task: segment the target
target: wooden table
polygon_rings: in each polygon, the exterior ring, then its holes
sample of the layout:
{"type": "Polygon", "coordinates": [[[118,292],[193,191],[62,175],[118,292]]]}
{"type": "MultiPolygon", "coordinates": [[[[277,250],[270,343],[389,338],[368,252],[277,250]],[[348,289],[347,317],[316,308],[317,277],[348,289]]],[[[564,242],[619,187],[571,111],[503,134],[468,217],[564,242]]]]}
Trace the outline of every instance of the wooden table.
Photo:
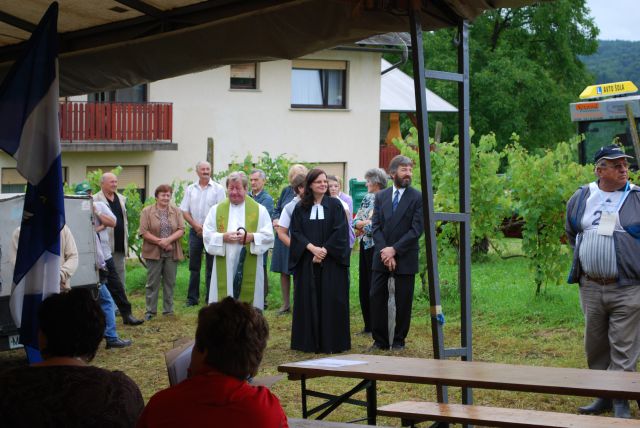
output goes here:
{"type": "Polygon", "coordinates": [[[367,422],[375,426],[376,408],[376,381],[387,381],[491,389],[581,396],[631,399],[640,400],[640,373],[604,371],[583,369],[527,366],[480,362],[466,362],[455,360],[439,360],[377,355],[350,354],[337,356],[331,359],[342,360],[362,361],[362,364],[339,367],[329,367],[318,365],[306,365],[304,361],[279,365],[278,370],[288,374],[289,380],[300,380],[302,385],[302,402],[304,418],[318,411],[325,410],[318,418],[321,419],[342,403],[361,404],[367,406],[367,422]],[[356,387],[339,397],[306,389],[306,378],[329,376],[362,379],[356,387]],[[306,396],[315,396],[329,400],[314,409],[307,410],[306,396]],[[367,392],[367,401],[363,402],[349,398],[364,388],[367,392]]]}

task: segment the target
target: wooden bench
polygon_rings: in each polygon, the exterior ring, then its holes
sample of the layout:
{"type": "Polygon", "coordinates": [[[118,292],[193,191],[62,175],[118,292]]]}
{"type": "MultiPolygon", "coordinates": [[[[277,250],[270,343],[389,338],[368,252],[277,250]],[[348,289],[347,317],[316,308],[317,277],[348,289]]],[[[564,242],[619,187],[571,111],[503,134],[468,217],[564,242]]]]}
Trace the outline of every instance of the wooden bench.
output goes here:
{"type": "Polygon", "coordinates": [[[350,428],[369,427],[372,425],[357,425],[350,423],[328,422],[329,421],[306,419],[288,418],[288,424],[290,428],[350,428]]]}
{"type": "MultiPolygon", "coordinates": [[[[302,414],[305,419],[319,412],[321,420],[341,404],[365,405],[367,424],[375,425],[378,413],[377,396],[377,382],[399,382],[524,392],[636,400],[640,399],[640,373],[628,372],[516,365],[483,362],[410,358],[381,355],[350,354],[327,358],[283,364],[278,367],[279,372],[287,373],[289,380],[299,380],[301,384],[302,414]],[[307,389],[307,380],[325,376],[349,378],[361,381],[355,386],[340,395],[307,389]],[[326,400],[312,409],[308,409],[308,397],[317,397],[326,400]],[[366,401],[357,400],[352,396],[362,390],[366,390],[366,401]]],[[[630,426],[629,422],[605,417],[606,426],[630,426]]],[[[529,415],[521,419],[529,423],[519,426],[546,426],[533,424],[529,415]]],[[[491,409],[480,414],[495,414],[497,410],[491,409]]],[[[517,425],[514,421],[496,426],[517,425]]],[[[640,427],[640,421],[631,421],[632,425],[640,427]]],[[[556,419],[564,414],[552,414],[556,419]]],[[[513,413],[516,411],[504,409],[504,411],[513,413]]],[[[577,424],[559,426],[581,426],[577,424]]],[[[565,416],[573,418],[574,414],[565,416]]]]}
{"type": "Polygon", "coordinates": [[[403,425],[425,421],[432,421],[465,424],[474,424],[498,427],[525,427],[529,428],[538,427],[571,428],[636,427],[640,426],[640,421],[636,420],[596,416],[579,415],[519,409],[512,409],[460,404],[446,404],[430,402],[405,401],[378,407],[378,415],[384,416],[397,417],[402,419],[403,425]]]}

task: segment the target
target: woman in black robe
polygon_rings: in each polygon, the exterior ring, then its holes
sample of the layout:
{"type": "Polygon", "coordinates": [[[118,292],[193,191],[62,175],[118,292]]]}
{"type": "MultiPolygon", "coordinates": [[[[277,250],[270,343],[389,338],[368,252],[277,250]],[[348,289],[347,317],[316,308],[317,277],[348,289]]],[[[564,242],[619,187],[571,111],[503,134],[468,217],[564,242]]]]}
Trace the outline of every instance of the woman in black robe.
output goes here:
{"type": "Polygon", "coordinates": [[[307,174],[304,196],[294,210],[290,226],[291,240],[289,266],[294,273],[294,298],[291,349],[307,352],[336,353],[345,351],[351,348],[349,318],[349,287],[348,276],[350,249],[348,238],[347,222],[341,202],[329,195],[326,173],[320,169],[313,169],[307,174]]]}

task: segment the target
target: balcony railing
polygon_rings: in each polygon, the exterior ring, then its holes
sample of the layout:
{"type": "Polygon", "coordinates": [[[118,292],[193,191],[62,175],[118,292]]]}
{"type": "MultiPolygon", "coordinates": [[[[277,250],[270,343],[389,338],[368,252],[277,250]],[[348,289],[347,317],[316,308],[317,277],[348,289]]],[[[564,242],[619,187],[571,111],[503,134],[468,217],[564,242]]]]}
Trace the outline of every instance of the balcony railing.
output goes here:
{"type": "Polygon", "coordinates": [[[172,142],[172,103],[128,103],[78,102],[60,102],[60,130],[62,143],[85,142],[120,142],[161,141],[172,142]]]}

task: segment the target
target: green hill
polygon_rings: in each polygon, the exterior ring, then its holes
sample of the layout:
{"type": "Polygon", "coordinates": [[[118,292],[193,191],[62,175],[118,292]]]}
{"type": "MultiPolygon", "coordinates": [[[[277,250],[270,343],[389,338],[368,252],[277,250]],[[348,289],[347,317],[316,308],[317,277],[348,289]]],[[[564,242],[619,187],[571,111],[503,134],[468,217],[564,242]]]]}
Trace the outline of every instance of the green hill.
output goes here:
{"type": "Polygon", "coordinates": [[[640,89],[640,41],[628,41],[616,40],[612,41],[604,40],[600,40],[597,53],[592,55],[580,58],[586,66],[589,71],[594,74],[597,84],[621,81],[632,80],[640,89]]]}

